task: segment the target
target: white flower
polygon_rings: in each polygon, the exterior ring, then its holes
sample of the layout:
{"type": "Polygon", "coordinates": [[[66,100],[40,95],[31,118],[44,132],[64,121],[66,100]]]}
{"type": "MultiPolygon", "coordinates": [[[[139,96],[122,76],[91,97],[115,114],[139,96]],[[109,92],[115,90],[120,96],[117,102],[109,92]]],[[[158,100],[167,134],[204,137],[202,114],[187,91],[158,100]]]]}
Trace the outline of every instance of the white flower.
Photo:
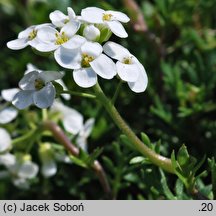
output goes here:
{"type": "Polygon", "coordinates": [[[76,135],[76,142],[79,147],[86,151],[87,151],[87,138],[90,134],[94,125],[94,119],[92,118],[88,119],[84,124],[84,119],[82,115],[77,111],[65,105],[58,101],[55,101],[55,102],[52,107],[52,110],[60,112],[62,115],[62,122],[64,127],[66,131],[74,135],[76,135]]]}
{"type": "Polygon", "coordinates": [[[12,177],[13,184],[18,187],[24,189],[28,189],[29,187],[29,180],[34,178],[37,176],[39,168],[38,165],[30,160],[21,161],[17,160],[15,165],[8,167],[8,171],[9,171],[12,177]]]}
{"type": "Polygon", "coordinates": [[[51,144],[47,143],[43,143],[45,144],[41,144],[39,150],[40,160],[41,158],[42,164],[41,171],[43,176],[47,178],[55,175],[57,171],[57,165],[55,161],[54,154],[55,153],[52,148],[51,144]]]}
{"type": "Polygon", "coordinates": [[[35,25],[31,26],[26,29],[18,34],[18,39],[13,40],[8,42],[7,45],[7,47],[11,49],[16,50],[22,49],[28,46],[29,45],[35,48],[36,46],[39,42],[39,40],[37,36],[37,33],[40,28],[46,26],[51,26],[51,24],[45,23],[47,24],[35,25]]]}
{"type": "Polygon", "coordinates": [[[103,54],[102,53],[103,50],[101,45],[99,43],[95,42],[86,42],[81,46],[80,50],[77,50],[75,54],[72,50],[68,50],[68,52],[62,51],[58,52],[56,56],[60,65],[64,65],[66,61],[67,63],[67,68],[74,69],[73,73],[73,77],[76,83],[80,86],[86,88],[91,87],[95,85],[97,81],[97,75],[98,75],[105,79],[112,79],[116,74],[116,67],[114,63],[110,58],[103,54]]]}
{"type": "Polygon", "coordinates": [[[55,28],[48,26],[39,29],[37,35],[39,39],[41,42],[37,44],[36,49],[41,52],[49,52],[54,51],[61,47],[63,47],[67,49],[76,49],[80,47],[85,41],[85,38],[82,37],[78,35],[75,35],[78,30],[80,26],[80,23],[76,22],[69,22],[63,26],[60,31],[60,32],[55,29],[55,28]]]}
{"type": "MultiPolygon", "coordinates": [[[[43,71],[39,69],[34,65],[30,63],[28,63],[27,66],[27,68],[25,72],[24,73],[24,74],[28,74],[28,73],[33,71],[36,70],[40,73],[43,71]]],[[[55,82],[59,83],[62,87],[64,91],[67,91],[68,89],[66,85],[65,84],[62,79],[57,79],[59,80],[55,80],[55,82]]],[[[68,94],[61,94],[62,97],[66,100],[70,100],[71,98],[72,97],[68,94]]],[[[64,73],[63,74],[64,76],[64,73]]]]}
{"type": "Polygon", "coordinates": [[[4,165],[5,167],[9,167],[13,165],[15,165],[16,161],[16,157],[12,154],[10,153],[6,153],[2,155],[0,155],[0,165],[4,165]]]}
{"type": "Polygon", "coordinates": [[[6,89],[1,91],[1,95],[2,99],[0,97],[0,103],[3,98],[6,102],[7,103],[0,104],[0,124],[6,124],[10,122],[15,119],[18,114],[18,110],[13,107],[9,105],[12,100],[14,96],[19,90],[20,89],[14,88],[10,89],[6,89]]]}
{"type": "Polygon", "coordinates": [[[19,83],[19,86],[22,90],[17,93],[14,97],[12,103],[19,109],[23,109],[33,104],[40,108],[46,108],[52,105],[55,98],[56,92],[55,88],[52,83],[51,81],[56,80],[62,78],[63,75],[59,72],[55,72],[47,71],[40,72],[36,71],[32,71],[24,76],[19,83]]]}
{"type": "Polygon", "coordinates": [[[62,115],[62,119],[63,125],[66,131],[67,131],[74,135],[78,134],[81,129],[83,126],[83,117],[79,112],[74,109],[70,108],[71,107],[66,106],[60,102],[59,101],[55,101],[52,107],[51,106],[52,110],[56,112],[56,111],[61,113],[62,115]]]}
{"type": "Polygon", "coordinates": [[[108,41],[103,47],[105,53],[109,56],[119,61],[116,62],[117,72],[120,78],[124,81],[128,82],[128,84],[131,90],[137,93],[144,92],[147,86],[148,80],[145,69],[144,68],[141,63],[137,60],[137,58],[130,53],[127,49],[120,45],[116,43],[108,41]]]}
{"type": "Polygon", "coordinates": [[[97,41],[99,39],[100,35],[100,30],[92,24],[85,26],[84,30],[83,31],[83,35],[87,40],[92,41],[97,41]]]}
{"type": "Polygon", "coordinates": [[[27,154],[23,155],[24,154],[20,155],[19,154],[16,156],[9,153],[7,153],[5,154],[0,156],[0,164],[4,165],[7,169],[7,176],[11,177],[14,184],[14,185],[18,187],[27,189],[29,186],[29,181],[27,180],[35,178],[39,170],[38,165],[31,161],[31,156],[27,154]]]}
{"type": "Polygon", "coordinates": [[[11,138],[9,134],[4,128],[0,128],[0,153],[5,151],[9,149],[12,145],[11,142],[11,138]]]}
{"type": "Polygon", "coordinates": [[[61,28],[70,21],[74,21],[77,20],[77,17],[74,11],[71,7],[68,7],[67,9],[68,15],[66,15],[60,11],[58,10],[53,11],[55,12],[51,12],[49,16],[51,21],[56,27],[61,28]]]}
{"type": "Polygon", "coordinates": [[[128,35],[123,26],[121,23],[121,22],[125,23],[129,21],[130,20],[128,16],[125,14],[121,12],[113,11],[105,11],[102,9],[95,7],[90,7],[83,9],[81,12],[82,19],[87,22],[92,23],[99,24],[103,24],[107,25],[110,30],[116,35],[119,37],[124,38],[126,38],[128,35]]]}

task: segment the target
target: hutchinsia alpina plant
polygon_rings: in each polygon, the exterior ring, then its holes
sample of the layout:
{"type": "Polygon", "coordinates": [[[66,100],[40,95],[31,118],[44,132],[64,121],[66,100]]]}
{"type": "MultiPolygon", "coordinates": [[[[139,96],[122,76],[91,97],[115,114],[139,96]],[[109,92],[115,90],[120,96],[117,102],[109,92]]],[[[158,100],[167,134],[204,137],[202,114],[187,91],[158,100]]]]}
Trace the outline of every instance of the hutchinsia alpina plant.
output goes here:
{"type": "MultiPolygon", "coordinates": [[[[148,83],[148,79],[144,68],[140,61],[126,48],[121,45],[109,40],[112,34],[121,38],[126,38],[128,35],[122,23],[126,23],[130,20],[128,16],[121,12],[109,10],[108,11],[94,7],[89,7],[82,10],[80,15],[76,15],[72,8],[68,7],[66,15],[57,9],[49,15],[51,22],[32,26],[18,34],[18,38],[7,43],[8,48],[15,50],[22,49],[29,45],[38,52],[53,54],[54,59],[67,73],[71,71],[73,79],[77,85],[87,90],[91,87],[91,93],[72,91],[69,85],[67,89],[60,80],[65,73],[61,72],[40,70],[30,65],[19,83],[19,88],[12,100],[12,104],[19,109],[24,109],[34,104],[39,108],[43,108],[43,116],[42,121],[38,124],[38,128],[33,123],[32,131],[15,141],[14,142],[28,141],[32,144],[32,140],[38,141],[38,136],[43,136],[43,130],[50,130],[55,138],[70,152],[73,157],[68,158],[66,154],[62,154],[65,162],[71,161],[75,157],[79,156],[80,151],[84,152],[85,158],[88,158],[87,144],[86,140],[90,134],[95,120],[90,119],[84,124],[82,115],[75,110],[65,105],[61,102],[55,100],[56,97],[66,94],[96,99],[102,104],[115,123],[128,138],[138,151],[149,159],[152,163],[169,172],[174,174],[174,169],[170,159],[160,155],[151,149],[140,140],[126,123],[118,112],[114,105],[116,99],[120,90],[121,84],[126,82],[131,90],[136,93],[141,93],[145,91],[148,83]],[[120,81],[113,98],[112,101],[105,95],[99,84],[101,78],[111,81],[114,77],[120,81]],[[58,126],[50,120],[50,116],[57,120],[61,120],[64,129],[75,138],[76,146],[71,144],[58,126]],[[48,114],[45,108],[51,107],[48,114]],[[56,116],[51,112],[55,112],[60,113],[56,116]]],[[[57,170],[55,149],[51,143],[40,143],[39,149],[39,153],[42,164],[42,175],[48,178],[56,174],[57,170]]],[[[109,186],[105,177],[104,173],[99,173],[98,170],[103,171],[100,167],[99,162],[95,161],[92,165],[81,163],[81,166],[93,168],[101,181],[106,191],[109,191],[109,186]]],[[[6,151],[10,146],[10,138],[2,128],[0,133],[4,134],[6,142],[1,144],[1,151],[6,151]]],[[[33,171],[31,177],[36,175],[37,171],[36,166],[31,166],[33,171]]],[[[29,165],[31,159],[27,159],[29,165]]],[[[25,179],[30,177],[25,176],[25,179]]]]}

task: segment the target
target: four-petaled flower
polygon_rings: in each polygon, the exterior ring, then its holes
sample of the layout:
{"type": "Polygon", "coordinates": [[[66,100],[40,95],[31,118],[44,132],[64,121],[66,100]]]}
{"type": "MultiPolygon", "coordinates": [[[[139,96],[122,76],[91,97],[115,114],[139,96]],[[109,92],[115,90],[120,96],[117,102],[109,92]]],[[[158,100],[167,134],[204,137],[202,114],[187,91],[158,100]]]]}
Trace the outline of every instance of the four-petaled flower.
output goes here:
{"type": "Polygon", "coordinates": [[[80,22],[69,22],[61,28],[60,32],[55,29],[55,28],[48,26],[39,29],[37,35],[40,41],[35,48],[39,51],[42,52],[50,52],[56,50],[60,47],[63,47],[69,49],[76,49],[82,45],[86,40],[83,36],[75,35],[78,30],[80,26],[80,22]]]}
{"type": "Polygon", "coordinates": [[[52,26],[51,24],[47,23],[46,24],[36,25],[31,26],[26,29],[18,34],[18,39],[13,40],[8,42],[7,45],[7,47],[11,49],[16,50],[22,49],[28,46],[29,45],[33,47],[34,48],[36,47],[39,42],[40,44],[40,42],[37,36],[37,33],[40,28],[45,27],[52,26]]]}
{"type": "Polygon", "coordinates": [[[128,82],[128,84],[131,90],[137,93],[144,92],[147,86],[148,80],[145,69],[144,68],[142,64],[138,61],[136,57],[131,54],[127,49],[120,45],[114,42],[113,42],[108,41],[103,47],[105,53],[112,58],[118,60],[116,64],[117,70],[117,72],[120,78],[124,81],[128,82]]]}
{"type": "Polygon", "coordinates": [[[124,38],[126,38],[128,35],[123,26],[121,23],[121,22],[126,23],[130,20],[128,16],[122,12],[112,11],[111,10],[107,11],[104,10],[96,7],[90,7],[83,9],[81,12],[82,20],[86,21],[86,22],[98,24],[105,24],[113,33],[119,37],[124,38]]]}
{"type": "Polygon", "coordinates": [[[46,108],[52,105],[55,98],[56,93],[55,88],[52,83],[51,81],[56,80],[62,78],[63,74],[59,72],[43,71],[44,72],[32,71],[27,74],[23,77],[19,83],[19,86],[22,90],[17,93],[14,97],[12,103],[19,109],[23,109],[33,104],[40,108],[46,108]]]}
{"type": "Polygon", "coordinates": [[[60,11],[58,10],[56,10],[50,13],[49,17],[53,25],[54,25],[59,28],[61,28],[66,24],[71,21],[73,22],[74,21],[78,21],[78,17],[76,15],[74,11],[71,7],[68,7],[67,9],[68,15],[66,15],[60,11]]]}
{"type": "Polygon", "coordinates": [[[97,81],[97,75],[98,75],[105,79],[112,79],[116,74],[116,68],[115,64],[110,58],[103,54],[102,53],[103,50],[101,45],[99,43],[95,42],[87,42],[83,44],[79,50],[77,50],[76,54],[69,50],[66,53],[65,50],[61,50],[57,53],[56,58],[59,64],[62,65],[66,66],[67,68],[74,69],[73,73],[73,77],[76,83],[80,86],[86,88],[91,87],[95,85],[97,81]]]}

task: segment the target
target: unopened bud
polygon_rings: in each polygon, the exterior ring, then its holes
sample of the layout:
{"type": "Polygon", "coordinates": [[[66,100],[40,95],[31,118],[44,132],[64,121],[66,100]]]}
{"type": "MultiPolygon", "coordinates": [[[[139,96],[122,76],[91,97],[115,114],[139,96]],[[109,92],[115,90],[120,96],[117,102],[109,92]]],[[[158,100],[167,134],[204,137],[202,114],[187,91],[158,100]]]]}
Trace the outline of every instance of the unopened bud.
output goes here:
{"type": "Polygon", "coordinates": [[[93,41],[97,41],[99,39],[100,35],[100,30],[96,27],[93,25],[89,25],[85,27],[83,31],[83,36],[88,40],[93,41]]]}

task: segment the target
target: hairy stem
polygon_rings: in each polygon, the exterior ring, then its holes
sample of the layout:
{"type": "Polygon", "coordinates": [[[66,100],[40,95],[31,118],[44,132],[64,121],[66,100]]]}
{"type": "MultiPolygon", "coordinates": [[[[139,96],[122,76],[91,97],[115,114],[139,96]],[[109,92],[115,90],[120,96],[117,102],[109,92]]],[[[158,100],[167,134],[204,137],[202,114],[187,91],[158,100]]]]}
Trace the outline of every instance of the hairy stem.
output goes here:
{"type": "MultiPolygon", "coordinates": [[[[60,127],[55,123],[51,121],[45,121],[43,124],[44,129],[47,130],[51,131],[55,139],[60,143],[74,156],[78,156],[79,154],[79,149],[74,145],[71,142],[68,138],[64,133],[60,127]]],[[[99,179],[100,182],[107,196],[107,198],[112,198],[110,186],[105,172],[102,166],[99,162],[100,161],[95,160],[92,166],[92,168],[99,179]]]]}
{"type": "Polygon", "coordinates": [[[112,103],[106,96],[103,92],[98,83],[92,88],[94,88],[97,98],[103,105],[113,120],[120,129],[128,138],[138,151],[148,158],[152,163],[171,173],[175,173],[174,169],[172,165],[171,160],[156,153],[145,145],[135,134],[132,130],[123,119],[112,103]]]}

